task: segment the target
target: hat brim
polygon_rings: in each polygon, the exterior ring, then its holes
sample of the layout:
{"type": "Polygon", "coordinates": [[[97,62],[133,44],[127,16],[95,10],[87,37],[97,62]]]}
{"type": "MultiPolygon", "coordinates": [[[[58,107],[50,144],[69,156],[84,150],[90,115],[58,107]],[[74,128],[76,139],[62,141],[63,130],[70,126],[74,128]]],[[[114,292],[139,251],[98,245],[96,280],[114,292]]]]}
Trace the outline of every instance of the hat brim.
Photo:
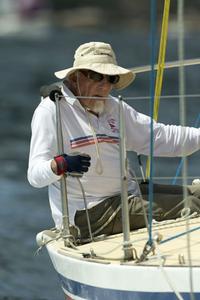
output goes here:
{"type": "Polygon", "coordinates": [[[91,70],[102,74],[109,75],[119,75],[120,77],[119,81],[114,85],[115,90],[116,89],[123,89],[130,85],[133,81],[135,79],[135,75],[132,71],[118,66],[113,64],[112,64],[93,63],[93,64],[85,66],[84,65],[77,67],[73,67],[66,69],[58,71],[54,73],[57,78],[61,79],[61,80],[66,78],[77,70],[85,69],[87,70],[91,70]]]}

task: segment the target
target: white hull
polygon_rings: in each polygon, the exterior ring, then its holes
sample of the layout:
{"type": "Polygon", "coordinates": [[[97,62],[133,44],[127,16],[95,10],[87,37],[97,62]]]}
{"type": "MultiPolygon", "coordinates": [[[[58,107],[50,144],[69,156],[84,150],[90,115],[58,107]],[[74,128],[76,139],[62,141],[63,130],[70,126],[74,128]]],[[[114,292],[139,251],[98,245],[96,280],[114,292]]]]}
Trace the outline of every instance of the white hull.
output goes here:
{"type": "MultiPolygon", "coordinates": [[[[77,247],[77,250],[71,248],[65,247],[63,241],[52,241],[47,244],[47,249],[55,269],[59,276],[62,287],[67,299],[118,300],[141,299],[157,299],[161,300],[170,299],[193,299],[200,300],[200,261],[199,246],[200,238],[198,229],[190,234],[190,243],[192,247],[192,251],[190,254],[192,258],[192,265],[188,266],[187,240],[186,235],[173,240],[156,248],[155,253],[148,256],[149,259],[139,264],[134,261],[126,262],[122,262],[123,253],[120,245],[123,236],[119,235],[107,238],[103,241],[95,242],[77,247]],[[98,257],[88,258],[84,258],[91,252],[91,248],[98,257]],[[165,258],[164,268],[163,266],[160,257],[165,258]],[[104,258],[99,257],[103,253],[104,258]],[[191,298],[192,294],[196,298],[191,298]]],[[[164,225],[154,229],[154,232],[158,232],[163,235],[164,239],[183,232],[185,229],[185,221],[168,225],[164,225]]],[[[146,234],[145,230],[141,230],[131,234],[131,238],[138,254],[140,255],[144,246],[146,234]]],[[[200,223],[200,219],[196,218],[191,221],[190,228],[198,228],[200,223]]],[[[50,239],[49,233],[44,233],[46,241],[50,239]]]]}

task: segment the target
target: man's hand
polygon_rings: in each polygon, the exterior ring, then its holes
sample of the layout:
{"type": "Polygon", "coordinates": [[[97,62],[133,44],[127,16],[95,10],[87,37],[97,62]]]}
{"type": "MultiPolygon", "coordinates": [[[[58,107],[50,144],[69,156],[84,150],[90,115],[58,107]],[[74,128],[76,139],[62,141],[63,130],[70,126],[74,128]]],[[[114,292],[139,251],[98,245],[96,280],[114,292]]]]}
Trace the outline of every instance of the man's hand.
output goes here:
{"type": "Polygon", "coordinates": [[[88,155],[84,153],[74,153],[70,154],[64,154],[54,157],[54,159],[51,164],[51,165],[53,172],[57,174],[57,175],[61,175],[67,172],[72,173],[76,173],[83,174],[83,173],[88,171],[90,164],[91,157],[88,155]]]}

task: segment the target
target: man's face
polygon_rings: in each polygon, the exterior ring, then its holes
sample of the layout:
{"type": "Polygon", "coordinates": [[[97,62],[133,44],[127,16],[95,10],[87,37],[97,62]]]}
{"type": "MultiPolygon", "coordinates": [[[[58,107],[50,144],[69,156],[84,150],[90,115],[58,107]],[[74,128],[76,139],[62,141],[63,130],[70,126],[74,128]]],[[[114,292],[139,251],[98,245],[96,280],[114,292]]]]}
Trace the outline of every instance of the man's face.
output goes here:
{"type": "Polygon", "coordinates": [[[81,104],[85,107],[97,113],[101,113],[103,111],[106,98],[107,98],[113,87],[113,85],[118,78],[117,76],[108,76],[97,73],[92,71],[84,70],[83,71],[79,71],[76,75],[77,86],[76,93],[77,91],[77,96],[81,96],[79,99],[81,104]],[[95,99],[93,99],[89,97],[98,97],[95,99]],[[82,97],[87,97],[85,98],[80,98],[82,97]]]}

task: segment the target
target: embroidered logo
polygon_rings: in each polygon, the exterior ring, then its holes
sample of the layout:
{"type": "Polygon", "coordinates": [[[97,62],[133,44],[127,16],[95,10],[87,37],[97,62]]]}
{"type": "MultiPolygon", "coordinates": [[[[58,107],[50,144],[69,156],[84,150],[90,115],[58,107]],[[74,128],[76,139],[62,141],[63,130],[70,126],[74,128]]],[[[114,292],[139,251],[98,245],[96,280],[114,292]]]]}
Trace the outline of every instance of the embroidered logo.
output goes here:
{"type": "Polygon", "coordinates": [[[116,124],[116,120],[113,118],[111,118],[107,120],[111,130],[114,134],[114,132],[119,132],[119,131],[116,124]]]}

